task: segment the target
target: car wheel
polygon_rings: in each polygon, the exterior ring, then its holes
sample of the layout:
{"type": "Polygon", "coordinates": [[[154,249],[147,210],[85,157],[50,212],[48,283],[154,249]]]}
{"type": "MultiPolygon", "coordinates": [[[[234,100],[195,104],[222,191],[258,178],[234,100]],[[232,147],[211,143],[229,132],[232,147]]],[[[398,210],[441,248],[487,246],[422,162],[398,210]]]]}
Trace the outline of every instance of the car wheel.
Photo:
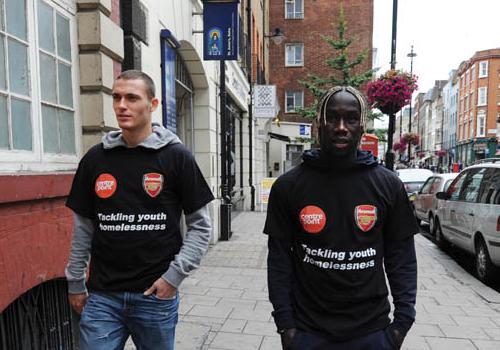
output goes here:
{"type": "Polygon", "coordinates": [[[435,239],[437,246],[443,249],[447,248],[449,245],[448,241],[446,239],[443,235],[441,226],[438,218],[434,218],[435,232],[435,239]]]}
{"type": "Polygon", "coordinates": [[[433,215],[431,214],[429,214],[429,232],[432,236],[436,236],[436,230],[435,219],[433,215]]]}
{"type": "Polygon", "coordinates": [[[498,269],[492,264],[486,245],[483,239],[479,238],[476,244],[475,261],[476,274],[479,280],[485,283],[496,281],[497,277],[496,278],[498,269]]]}

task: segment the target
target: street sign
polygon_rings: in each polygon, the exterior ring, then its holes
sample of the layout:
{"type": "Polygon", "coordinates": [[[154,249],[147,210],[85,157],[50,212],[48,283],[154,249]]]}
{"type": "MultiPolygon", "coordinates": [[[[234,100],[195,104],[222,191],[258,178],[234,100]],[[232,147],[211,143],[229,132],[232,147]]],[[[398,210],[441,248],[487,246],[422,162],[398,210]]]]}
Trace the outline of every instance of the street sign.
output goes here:
{"type": "Polygon", "coordinates": [[[204,4],[203,14],[204,28],[203,32],[204,60],[238,60],[239,22],[238,1],[229,2],[229,1],[220,2],[216,1],[205,1],[204,4]]]}

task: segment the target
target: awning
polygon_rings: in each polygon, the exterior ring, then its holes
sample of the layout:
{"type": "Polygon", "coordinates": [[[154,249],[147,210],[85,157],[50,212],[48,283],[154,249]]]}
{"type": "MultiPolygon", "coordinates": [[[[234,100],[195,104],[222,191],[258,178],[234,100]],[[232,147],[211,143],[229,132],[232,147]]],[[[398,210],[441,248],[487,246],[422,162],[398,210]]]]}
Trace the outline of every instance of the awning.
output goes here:
{"type": "Polygon", "coordinates": [[[290,137],[289,137],[285,135],[278,134],[276,133],[268,132],[269,137],[272,138],[277,139],[277,140],[290,143],[291,141],[290,137]]]}

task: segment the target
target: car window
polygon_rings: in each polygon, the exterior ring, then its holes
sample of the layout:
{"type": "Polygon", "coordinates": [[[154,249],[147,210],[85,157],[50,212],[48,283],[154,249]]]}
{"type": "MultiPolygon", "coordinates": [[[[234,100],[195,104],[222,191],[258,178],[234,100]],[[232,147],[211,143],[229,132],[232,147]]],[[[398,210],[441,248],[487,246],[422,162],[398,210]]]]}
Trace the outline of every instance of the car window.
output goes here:
{"type": "Polygon", "coordinates": [[[458,176],[455,180],[450,186],[447,192],[450,198],[448,199],[453,200],[459,200],[460,191],[461,191],[464,182],[469,172],[470,171],[465,171],[458,175],[458,176]]]}
{"type": "Polygon", "coordinates": [[[500,205],[500,169],[490,168],[486,171],[484,176],[483,181],[481,185],[480,196],[480,202],[482,203],[495,204],[500,205]]]}
{"type": "Polygon", "coordinates": [[[421,192],[422,194],[426,194],[430,193],[430,190],[432,186],[432,184],[435,178],[434,177],[430,177],[424,184],[422,187],[421,192]]]}
{"type": "Polygon", "coordinates": [[[448,179],[443,187],[443,191],[445,191],[445,193],[448,189],[450,185],[453,181],[453,179],[449,179],[449,181],[448,179]]]}
{"type": "Polygon", "coordinates": [[[423,182],[406,182],[408,183],[404,183],[405,188],[407,193],[412,193],[418,191],[419,191],[423,184],[423,182]]]}
{"type": "Polygon", "coordinates": [[[486,168],[479,169],[473,169],[468,175],[463,185],[463,187],[459,197],[459,199],[468,202],[476,202],[477,200],[480,188],[480,185],[486,171],[486,168]]]}
{"type": "Polygon", "coordinates": [[[441,184],[444,180],[442,178],[436,177],[434,182],[433,183],[431,187],[430,193],[434,193],[438,192],[439,189],[441,184]]]}

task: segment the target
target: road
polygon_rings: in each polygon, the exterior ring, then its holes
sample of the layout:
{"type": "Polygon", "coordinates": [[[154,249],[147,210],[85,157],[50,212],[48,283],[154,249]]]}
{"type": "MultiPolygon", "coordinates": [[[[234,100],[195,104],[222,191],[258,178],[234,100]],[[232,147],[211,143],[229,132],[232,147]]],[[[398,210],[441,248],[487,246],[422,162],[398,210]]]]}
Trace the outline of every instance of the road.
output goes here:
{"type": "MultiPolygon", "coordinates": [[[[475,277],[475,266],[474,257],[457,248],[452,246],[443,250],[456,262],[464,269],[468,272],[475,277]]],[[[421,230],[420,233],[425,237],[431,241],[435,243],[434,237],[429,233],[429,225],[423,222],[421,226],[421,230]]],[[[488,286],[500,293],[500,281],[494,284],[488,286]]]]}

